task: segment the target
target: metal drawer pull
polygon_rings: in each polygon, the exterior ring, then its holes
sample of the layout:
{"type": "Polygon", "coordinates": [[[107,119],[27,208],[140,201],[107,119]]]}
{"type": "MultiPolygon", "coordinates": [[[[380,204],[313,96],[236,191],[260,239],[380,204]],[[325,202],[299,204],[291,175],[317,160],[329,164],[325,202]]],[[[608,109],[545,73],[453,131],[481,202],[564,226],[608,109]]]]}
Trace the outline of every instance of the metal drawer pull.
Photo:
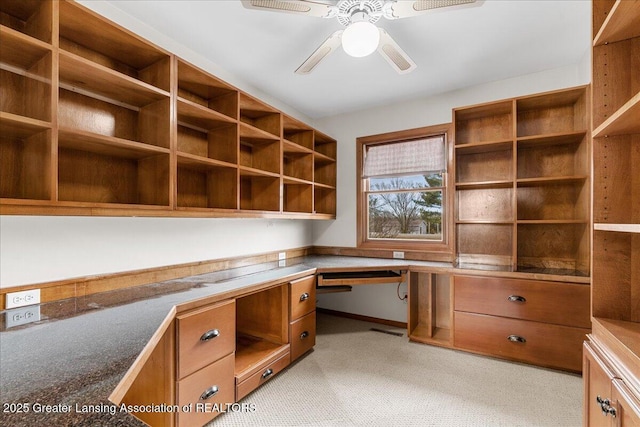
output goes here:
{"type": "Polygon", "coordinates": [[[204,333],[200,338],[201,341],[208,341],[217,337],[221,334],[220,333],[218,329],[213,329],[204,333]]]}
{"type": "Polygon", "coordinates": [[[273,374],[273,370],[270,368],[269,367],[262,375],[262,379],[266,379],[267,378],[273,374]]]}
{"type": "Polygon", "coordinates": [[[310,295],[309,294],[305,292],[306,293],[303,293],[300,297],[300,302],[307,301],[305,300],[309,299],[310,295]]]}
{"type": "Polygon", "coordinates": [[[615,418],[617,414],[616,409],[610,406],[610,402],[611,403],[609,399],[602,399],[599,395],[595,398],[600,407],[603,415],[606,416],[610,414],[611,414],[612,418],[615,418]]]}
{"type": "Polygon", "coordinates": [[[217,386],[216,387],[215,385],[204,391],[202,395],[200,396],[200,400],[207,400],[217,394],[219,390],[217,386]]]}
{"type": "Polygon", "coordinates": [[[513,342],[523,343],[526,343],[526,339],[523,337],[516,335],[510,335],[506,338],[510,341],[513,342]]]}
{"type": "Polygon", "coordinates": [[[302,340],[308,337],[309,336],[309,332],[307,331],[305,331],[300,334],[300,339],[302,340]]]}
{"type": "Polygon", "coordinates": [[[508,301],[513,302],[522,303],[526,302],[526,298],[523,297],[518,295],[511,295],[508,297],[508,301]]]}

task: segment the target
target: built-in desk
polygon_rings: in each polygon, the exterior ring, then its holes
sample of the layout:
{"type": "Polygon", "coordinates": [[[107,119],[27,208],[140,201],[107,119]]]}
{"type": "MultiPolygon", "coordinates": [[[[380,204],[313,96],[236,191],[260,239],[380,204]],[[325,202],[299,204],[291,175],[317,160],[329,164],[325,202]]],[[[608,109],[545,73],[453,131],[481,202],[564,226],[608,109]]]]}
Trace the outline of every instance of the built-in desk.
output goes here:
{"type": "MultiPolygon", "coordinates": [[[[412,295],[412,289],[425,294],[425,289],[413,279],[435,275],[449,276],[455,285],[455,278],[464,274],[475,277],[521,279],[544,282],[549,285],[570,281],[583,285],[588,285],[588,278],[572,278],[531,274],[457,269],[447,263],[331,256],[312,256],[287,260],[287,265],[281,268],[277,262],[256,265],[54,302],[32,307],[41,316],[39,321],[8,328],[7,318],[17,313],[12,311],[2,311],[0,330],[0,396],[8,412],[0,412],[0,424],[16,426],[49,425],[142,425],[138,421],[109,402],[108,397],[148,346],[160,337],[158,330],[168,320],[228,301],[287,284],[316,273],[339,271],[380,270],[409,271],[418,277],[410,278],[410,309],[414,303],[425,309],[417,294],[412,295]]],[[[272,353],[277,363],[286,350],[277,350],[272,353]]],[[[255,372],[250,369],[243,373],[242,380],[249,380],[255,372]]],[[[457,349],[456,333],[454,329],[450,346],[457,349]]],[[[292,325],[287,325],[286,334],[292,335],[292,325]]],[[[296,319],[304,319],[306,315],[301,312],[296,319]]],[[[501,316],[479,315],[495,319],[501,316]]]]}

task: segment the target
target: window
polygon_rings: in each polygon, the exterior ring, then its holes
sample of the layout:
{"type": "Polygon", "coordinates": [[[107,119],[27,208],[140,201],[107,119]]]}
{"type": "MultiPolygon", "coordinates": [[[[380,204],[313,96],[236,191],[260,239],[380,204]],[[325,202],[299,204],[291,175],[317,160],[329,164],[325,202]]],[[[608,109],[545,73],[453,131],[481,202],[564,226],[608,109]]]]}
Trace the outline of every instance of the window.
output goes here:
{"type": "Polygon", "coordinates": [[[368,137],[358,139],[358,247],[429,251],[442,251],[449,250],[447,215],[448,211],[447,172],[447,135],[449,124],[368,137]]]}

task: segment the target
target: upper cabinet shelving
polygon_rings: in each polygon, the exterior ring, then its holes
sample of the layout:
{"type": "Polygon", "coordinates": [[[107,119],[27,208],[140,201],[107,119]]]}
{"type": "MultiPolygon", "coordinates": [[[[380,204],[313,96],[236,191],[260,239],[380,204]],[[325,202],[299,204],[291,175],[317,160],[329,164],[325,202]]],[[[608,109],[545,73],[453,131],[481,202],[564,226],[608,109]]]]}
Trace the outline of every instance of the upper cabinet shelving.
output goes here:
{"type": "Polygon", "coordinates": [[[503,269],[576,275],[589,275],[589,174],[588,89],[580,87],[474,106],[454,109],[455,149],[457,258],[460,265],[486,264],[499,266],[503,269]]]}
{"type": "Polygon", "coordinates": [[[0,213],[57,215],[256,216],[327,219],[335,217],[336,141],[237,88],[109,21],[84,6],[69,0],[3,0],[0,4],[0,132],[0,213]]]}

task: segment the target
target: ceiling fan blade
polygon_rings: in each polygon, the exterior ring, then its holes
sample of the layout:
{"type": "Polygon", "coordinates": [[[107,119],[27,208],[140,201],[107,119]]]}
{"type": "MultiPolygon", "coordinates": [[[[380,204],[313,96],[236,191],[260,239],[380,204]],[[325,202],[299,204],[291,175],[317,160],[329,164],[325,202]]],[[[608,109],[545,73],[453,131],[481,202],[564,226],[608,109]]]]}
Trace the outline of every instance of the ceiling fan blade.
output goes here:
{"type": "Polygon", "coordinates": [[[380,36],[380,41],[378,47],[378,51],[399,74],[405,74],[410,72],[417,68],[417,66],[411,58],[407,55],[384,29],[379,28],[380,36]]]}
{"type": "Polygon", "coordinates": [[[338,47],[341,45],[341,37],[344,30],[338,30],[329,36],[295,71],[296,74],[309,74],[320,62],[322,60],[331,53],[338,47]]]}
{"type": "Polygon", "coordinates": [[[248,9],[265,10],[277,12],[281,12],[318,17],[329,18],[336,16],[338,9],[334,5],[319,1],[295,0],[242,0],[243,6],[248,9]]]}
{"type": "Polygon", "coordinates": [[[398,19],[421,15],[431,10],[436,9],[455,6],[478,6],[484,2],[482,1],[470,0],[418,0],[414,1],[394,1],[385,5],[384,16],[388,19],[398,19]]]}

